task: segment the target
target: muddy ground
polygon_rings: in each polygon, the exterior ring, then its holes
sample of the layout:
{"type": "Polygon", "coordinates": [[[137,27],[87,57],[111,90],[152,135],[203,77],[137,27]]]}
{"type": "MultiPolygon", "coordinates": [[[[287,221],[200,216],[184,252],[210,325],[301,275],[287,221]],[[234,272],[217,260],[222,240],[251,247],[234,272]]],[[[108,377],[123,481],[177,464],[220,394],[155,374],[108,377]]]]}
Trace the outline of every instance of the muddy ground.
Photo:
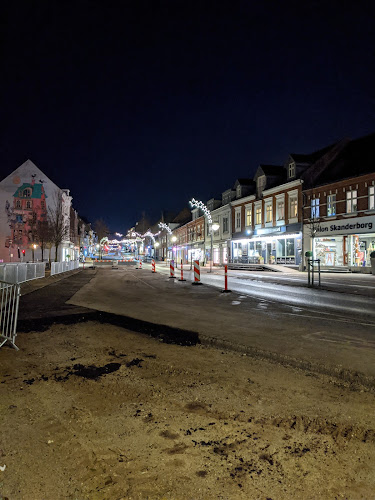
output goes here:
{"type": "Polygon", "coordinates": [[[53,325],[47,331],[20,334],[17,339],[20,352],[4,347],[0,349],[0,498],[36,500],[81,499],[337,499],[370,499],[375,497],[375,429],[374,394],[360,387],[350,387],[332,378],[298,370],[214,348],[173,345],[111,325],[90,322],[73,325],[53,325]]]}

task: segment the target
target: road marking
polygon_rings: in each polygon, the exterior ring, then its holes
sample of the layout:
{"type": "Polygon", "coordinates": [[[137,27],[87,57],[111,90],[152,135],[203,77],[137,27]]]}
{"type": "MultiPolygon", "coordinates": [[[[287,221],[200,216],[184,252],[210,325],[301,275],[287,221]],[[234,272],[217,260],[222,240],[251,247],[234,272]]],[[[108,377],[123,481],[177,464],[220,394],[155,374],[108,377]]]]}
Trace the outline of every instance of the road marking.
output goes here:
{"type": "MultiPolygon", "coordinates": [[[[326,320],[331,321],[346,323],[354,323],[358,325],[365,326],[370,326],[375,327],[375,323],[366,323],[360,322],[355,319],[348,318],[346,319],[335,318],[325,317],[326,320]]],[[[308,315],[301,313],[303,314],[298,314],[286,312],[278,311],[277,313],[279,314],[295,316],[301,318],[309,318],[317,320],[319,319],[317,315],[313,316],[308,315]]],[[[322,312],[319,311],[319,314],[322,314],[322,312]]],[[[331,314],[329,313],[323,313],[325,314],[331,314]]]]}
{"type": "Polygon", "coordinates": [[[156,290],[156,287],[155,287],[144,281],[137,276],[133,274],[130,274],[136,279],[137,279],[144,284],[156,290]]]}

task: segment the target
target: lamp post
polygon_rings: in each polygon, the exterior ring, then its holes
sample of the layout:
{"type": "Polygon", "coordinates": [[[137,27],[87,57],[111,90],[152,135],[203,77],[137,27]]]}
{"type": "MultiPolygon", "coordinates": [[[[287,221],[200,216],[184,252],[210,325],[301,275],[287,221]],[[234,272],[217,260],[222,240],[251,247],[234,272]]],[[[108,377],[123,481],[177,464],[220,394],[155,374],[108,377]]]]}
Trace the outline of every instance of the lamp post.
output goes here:
{"type": "Polygon", "coordinates": [[[213,256],[213,232],[218,230],[220,226],[216,223],[212,224],[211,223],[211,228],[210,232],[211,238],[211,243],[210,260],[210,273],[212,272],[213,256]]]}
{"type": "Polygon", "coordinates": [[[33,245],[32,243],[32,253],[33,263],[35,262],[34,255],[34,253],[37,247],[38,246],[34,243],[33,245]]]}

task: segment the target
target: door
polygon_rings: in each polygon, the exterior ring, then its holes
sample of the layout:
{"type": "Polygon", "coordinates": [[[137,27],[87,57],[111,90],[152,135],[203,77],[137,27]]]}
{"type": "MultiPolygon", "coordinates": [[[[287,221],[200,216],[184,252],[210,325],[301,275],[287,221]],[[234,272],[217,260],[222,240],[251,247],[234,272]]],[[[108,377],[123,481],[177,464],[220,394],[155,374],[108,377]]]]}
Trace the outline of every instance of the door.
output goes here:
{"type": "Polygon", "coordinates": [[[267,255],[266,257],[267,261],[265,261],[269,264],[271,264],[272,260],[271,258],[272,254],[272,243],[267,243],[267,255]]]}

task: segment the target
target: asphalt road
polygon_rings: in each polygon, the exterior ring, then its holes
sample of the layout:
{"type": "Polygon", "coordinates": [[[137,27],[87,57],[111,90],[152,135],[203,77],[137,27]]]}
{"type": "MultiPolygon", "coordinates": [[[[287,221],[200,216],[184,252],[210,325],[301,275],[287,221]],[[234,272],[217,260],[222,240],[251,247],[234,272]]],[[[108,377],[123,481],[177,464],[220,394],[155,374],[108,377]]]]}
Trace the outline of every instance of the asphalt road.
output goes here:
{"type": "MultiPolygon", "coordinates": [[[[328,374],[334,374],[351,382],[359,382],[375,387],[375,322],[373,314],[373,298],[364,296],[359,297],[348,293],[311,290],[305,287],[264,283],[257,279],[230,278],[231,293],[221,293],[223,281],[222,273],[216,272],[211,275],[202,272],[202,280],[206,285],[192,286],[189,273],[185,273],[186,281],[182,282],[168,277],[166,266],[157,266],[157,272],[152,274],[150,266],[144,266],[142,270],[136,270],[133,264],[116,269],[106,268],[93,270],[87,269],[52,283],[46,279],[46,286],[21,297],[19,317],[19,331],[41,330],[53,323],[71,323],[90,320],[116,324],[133,331],[149,334],[166,342],[171,341],[186,344],[201,342],[238,350],[244,353],[273,359],[278,362],[328,374]],[[321,306],[311,307],[311,300],[303,305],[296,305],[290,297],[300,297],[300,303],[311,293],[320,296],[321,306]],[[363,307],[362,312],[353,309],[358,298],[362,300],[363,307]],[[346,298],[352,300],[351,308],[342,308],[346,298]],[[337,311],[329,304],[337,304],[337,311]],[[370,312],[365,307],[372,307],[370,312]]],[[[41,279],[34,285],[40,287],[41,279]]]]}

